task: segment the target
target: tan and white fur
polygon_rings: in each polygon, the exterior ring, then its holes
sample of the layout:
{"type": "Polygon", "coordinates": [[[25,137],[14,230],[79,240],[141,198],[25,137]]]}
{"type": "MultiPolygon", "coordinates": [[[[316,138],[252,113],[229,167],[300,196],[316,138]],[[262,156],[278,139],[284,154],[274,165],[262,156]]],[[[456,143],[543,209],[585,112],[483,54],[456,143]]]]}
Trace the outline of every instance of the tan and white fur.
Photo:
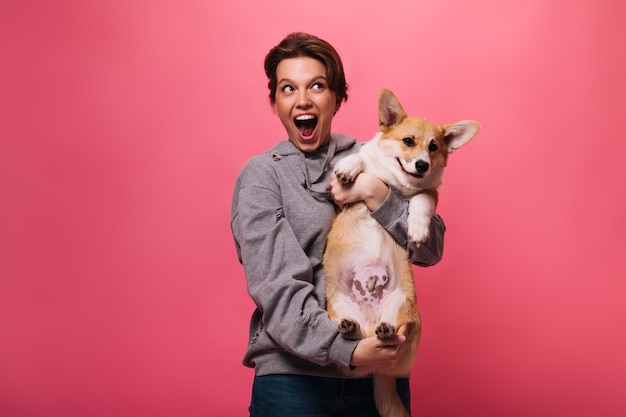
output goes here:
{"type": "MultiPolygon", "coordinates": [[[[345,371],[347,375],[358,377],[374,374],[374,397],[380,414],[384,417],[410,416],[397,394],[395,377],[409,375],[416,355],[421,329],[421,321],[417,306],[412,266],[407,253],[376,220],[371,217],[364,202],[345,205],[336,217],[330,230],[323,262],[327,282],[326,287],[327,311],[332,320],[336,321],[343,336],[352,339],[359,339],[376,334],[381,339],[391,338],[402,325],[407,325],[407,339],[404,343],[396,366],[390,369],[360,368],[345,371]]],[[[351,183],[359,173],[364,172],[377,176],[408,201],[408,237],[420,245],[429,238],[430,222],[437,206],[438,191],[449,154],[472,139],[478,131],[480,125],[472,120],[443,125],[438,125],[422,118],[408,117],[395,95],[386,89],[380,93],[379,104],[380,132],[356,153],[338,161],[334,173],[342,182],[351,183]]]]}

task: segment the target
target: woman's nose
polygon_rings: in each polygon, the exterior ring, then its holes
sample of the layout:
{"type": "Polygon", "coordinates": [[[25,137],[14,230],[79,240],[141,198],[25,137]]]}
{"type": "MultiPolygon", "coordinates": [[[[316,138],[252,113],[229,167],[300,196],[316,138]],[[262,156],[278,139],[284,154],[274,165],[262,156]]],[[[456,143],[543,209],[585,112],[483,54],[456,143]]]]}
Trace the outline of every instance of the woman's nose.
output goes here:
{"type": "Polygon", "coordinates": [[[297,106],[304,108],[309,107],[312,103],[310,99],[309,94],[307,90],[304,90],[300,92],[299,93],[297,101],[297,106]]]}

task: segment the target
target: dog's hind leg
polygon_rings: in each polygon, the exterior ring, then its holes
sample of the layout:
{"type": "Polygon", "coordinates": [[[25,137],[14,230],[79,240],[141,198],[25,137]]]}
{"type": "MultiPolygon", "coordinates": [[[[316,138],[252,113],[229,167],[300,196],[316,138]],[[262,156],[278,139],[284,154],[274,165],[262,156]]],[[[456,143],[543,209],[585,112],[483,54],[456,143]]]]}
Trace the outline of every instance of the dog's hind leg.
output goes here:
{"type": "Polygon", "coordinates": [[[328,300],[328,310],[330,318],[338,324],[338,328],[341,334],[346,338],[354,340],[360,339],[366,336],[364,327],[366,319],[364,314],[359,305],[353,301],[351,297],[342,293],[338,293],[333,298],[328,300]]]}
{"type": "Polygon", "coordinates": [[[385,296],[381,304],[380,309],[379,325],[377,326],[376,331],[377,336],[381,339],[385,339],[395,335],[398,328],[403,322],[400,317],[400,311],[406,306],[407,298],[403,292],[399,290],[395,290],[385,296]]]}

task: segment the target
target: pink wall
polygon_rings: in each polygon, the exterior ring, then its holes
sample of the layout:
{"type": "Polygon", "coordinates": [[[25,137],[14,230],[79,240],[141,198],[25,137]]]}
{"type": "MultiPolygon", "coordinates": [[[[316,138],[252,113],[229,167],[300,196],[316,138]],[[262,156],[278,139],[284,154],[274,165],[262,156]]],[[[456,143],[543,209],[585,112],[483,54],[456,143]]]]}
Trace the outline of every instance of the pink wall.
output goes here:
{"type": "Polygon", "coordinates": [[[425,328],[421,350],[413,375],[413,409],[419,416],[626,416],[626,242],[623,110],[626,93],[624,54],[626,7],[618,0],[536,0],[516,2],[320,0],[316,2],[169,1],[116,1],[4,2],[0,16],[0,181],[2,197],[0,208],[0,416],[246,416],[252,371],[240,365],[251,308],[229,230],[230,197],[237,170],[252,155],[286,137],[267,103],[262,61],[265,52],[291,30],[309,31],[331,41],[344,56],[351,96],[336,118],[335,129],[367,139],[377,131],[376,96],[383,86],[394,90],[409,112],[441,123],[472,117],[483,124],[479,137],[451,157],[439,209],[448,224],[445,258],[437,267],[418,270],[417,284],[425,328]]]}

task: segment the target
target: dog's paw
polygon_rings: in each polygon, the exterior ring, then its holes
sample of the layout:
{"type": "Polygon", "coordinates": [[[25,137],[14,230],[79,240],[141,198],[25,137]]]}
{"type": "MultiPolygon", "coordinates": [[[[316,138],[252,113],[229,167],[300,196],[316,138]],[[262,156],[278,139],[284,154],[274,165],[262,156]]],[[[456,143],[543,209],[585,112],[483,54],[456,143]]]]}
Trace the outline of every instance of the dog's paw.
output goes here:
{"type": "Polygon", "coordinates": [[[334,173],[335,173],[336,177],[343,183],[352,183],[358,174],[360,172],[356,170],[345,170],[335,169],[334,173]]]}
{"type": "Polygon", "coordinates": [[[416,221],[409,223],[408,228],[408,236],[411,241],[415,242],[418,246],[426,241],[430,236],[430,219],[427,219],[425,223],[422,219],[422,221],[416,221]]]}
{"type": "Polygon", "coordinates": [[[360,334],[360,327],[359,323],[351,319],[344,318],[340,322],[338,326],[339,331],[345,338],[352,339],[359,339],[358,335],[360,334]]]}
{"type": "Polygon", "coordinates": [[[362,161],[357,155],[353,155],[340,160],[337,164],[334,170],[334,173],[339,180],[343,183],[348,183],[353,182],[356,177],[362,170],[362,161]]]}
{"type": "Polygon", "coordinates": [[[396,334],[396,328],[392,324],[384,322],[382,322],[376,327],[375,332],[378,338],[382,340],[388,339],[396,334]]]}
{"type": "Polygon", "coordinates": [[[407,222],[408,224],[408,238],[419,246],[429,238],[430,234],[430,224],[436,208],[436,201],[431,194],[424,192],[425,193],[420,193],[409,200],[409,210],[407,222]]]}

